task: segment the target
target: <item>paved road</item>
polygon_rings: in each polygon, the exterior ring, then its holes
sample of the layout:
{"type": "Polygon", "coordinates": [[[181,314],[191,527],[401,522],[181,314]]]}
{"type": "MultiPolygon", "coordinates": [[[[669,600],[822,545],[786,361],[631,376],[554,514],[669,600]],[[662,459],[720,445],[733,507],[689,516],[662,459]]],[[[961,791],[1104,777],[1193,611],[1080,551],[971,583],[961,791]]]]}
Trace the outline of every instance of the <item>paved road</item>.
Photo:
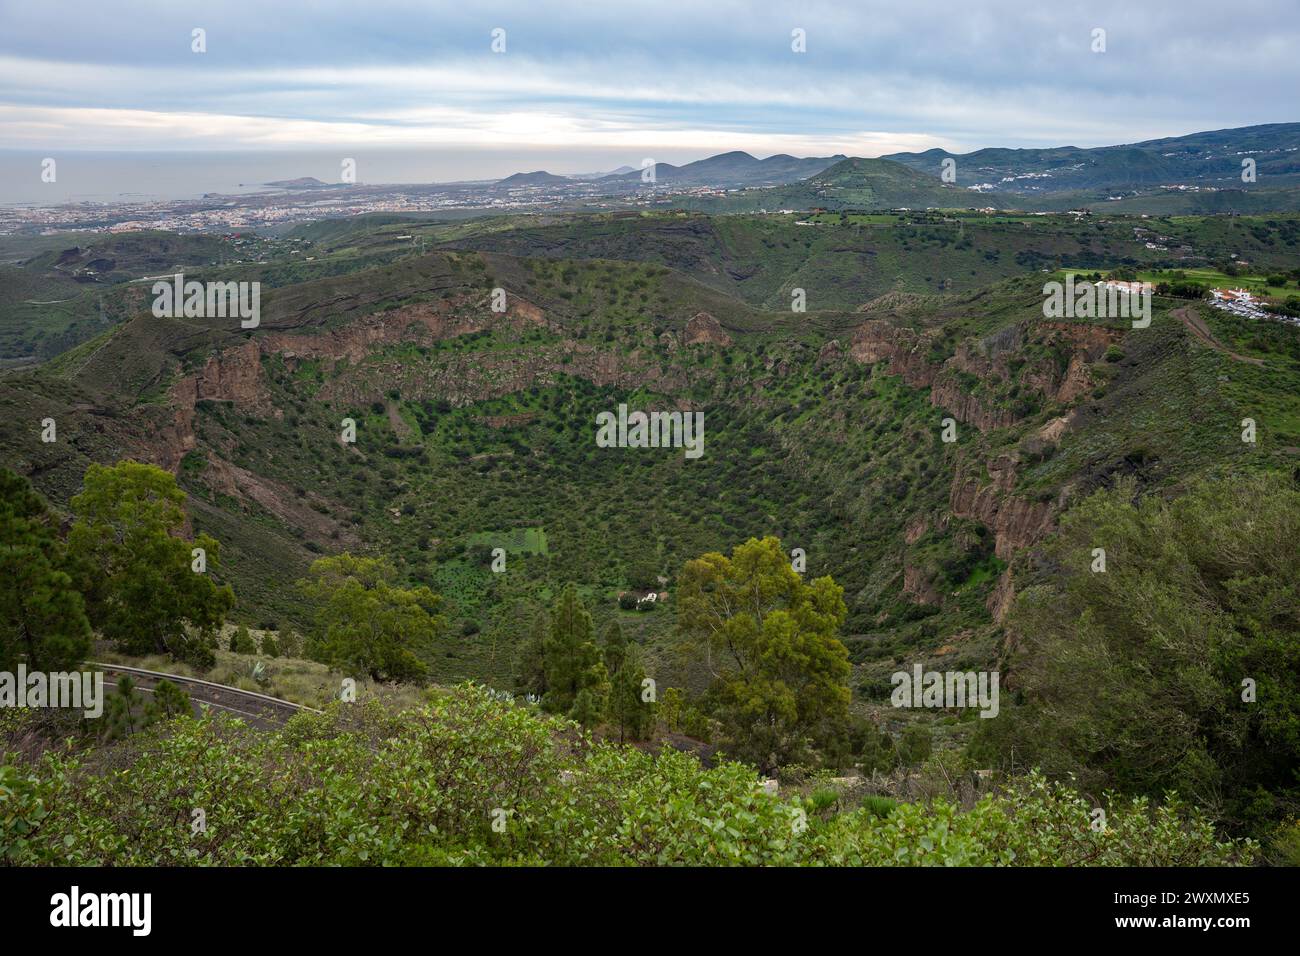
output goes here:
{"type": "Polygon", "coordinates": [[[264,729],[279,728],[298,711],[319,712],[308,707],[258,693],[242,690],[196,678],[114,664],[87,662],[88,666],[103,670],[105,687],[116,688],[118,683],[114,676],[130,675],[137,691],[151,695],[158,682],[165,679],[177,685],[189,695],[197,715],[204,705],[239,716],[251,725],[264,729]]]}

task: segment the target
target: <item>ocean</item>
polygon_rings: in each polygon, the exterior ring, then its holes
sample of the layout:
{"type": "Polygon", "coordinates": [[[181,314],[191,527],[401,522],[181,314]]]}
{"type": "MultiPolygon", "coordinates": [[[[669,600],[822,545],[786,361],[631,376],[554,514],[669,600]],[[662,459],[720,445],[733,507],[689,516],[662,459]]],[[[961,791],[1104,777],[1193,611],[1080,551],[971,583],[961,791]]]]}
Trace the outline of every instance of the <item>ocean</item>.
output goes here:
{"type": "Polygon", "coordinates": [[[613,168],[631,160],[621,155],[547,155],[545,151],[459,151],[407,149],[370,150],[342,148],[310,151],[185,151],[165,152],[55,151],[44,154],[30,151],[0,150],[0,204],[56,205],[75,202],[116,202],[197,199],[208,193],[236,194],[266,190],[264,183],[312,176],[326,183],[340,183],[343,159],[356,160],[356,183],[428,183],[496,179],[518,172],[546,168],[559,174],[613,168]],[[42,169],[45,158],[55,159],[55,181],[43,182],[42,169]]]}

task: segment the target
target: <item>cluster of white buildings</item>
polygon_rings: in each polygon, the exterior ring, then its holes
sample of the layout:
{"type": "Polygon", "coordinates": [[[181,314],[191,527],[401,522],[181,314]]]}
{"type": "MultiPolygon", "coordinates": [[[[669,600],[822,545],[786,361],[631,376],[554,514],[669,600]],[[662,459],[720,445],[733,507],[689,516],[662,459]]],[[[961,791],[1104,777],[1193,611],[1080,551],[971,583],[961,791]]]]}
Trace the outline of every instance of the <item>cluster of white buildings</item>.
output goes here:
{"type": "Polygon", "coordinates": [[[1211,289],[1211,304],[1216,307],[1236,314],[1251,318],[1262,318],[1270,316],[1263,308],[1260,299],[1247,289],[1211,289]]]}
{"type": "Polygon", "coordinates": [[[1126,294],[1144,294],[1149,295],[1154,292],[1154,283],[1147,281],[1104,280],[1094,284],[1107,291],[1112,290],[1126,294]]]}

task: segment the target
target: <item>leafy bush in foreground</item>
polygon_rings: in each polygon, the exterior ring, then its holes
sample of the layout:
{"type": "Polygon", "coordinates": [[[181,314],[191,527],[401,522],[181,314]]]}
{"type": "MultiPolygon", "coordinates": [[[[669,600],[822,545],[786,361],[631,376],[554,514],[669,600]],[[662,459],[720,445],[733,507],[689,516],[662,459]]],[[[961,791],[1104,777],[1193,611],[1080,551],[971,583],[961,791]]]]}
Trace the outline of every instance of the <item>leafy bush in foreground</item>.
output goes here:
{"type": "Polygon", "coordinates": [[[831,865],[1052,866],[1216,866],[1246,864],[1252,860],[1257,847],[1252,842],[1218,843],[1211,825],[1174,796],[1154,808],[1145,797],[1109,805],[1104,827],[1093,822],[1093,806],[1077,793],[1035,773],[1019,781],[1005,794],[987,796],[966,812],[947,802],[900,804],[884,818],[866,809],[833,819],[812,858],[831,865]]]}
{"type": "MultiPolygon", "coordinates": [[[[736,763],[705,770],[693,757],[670,750],[657,756],[610,744],[593,744],[572,725],[496,699],[468,684],[418,709],[393,716],[376,705],[337,705],[329,715],[299,715],[281,732],[258,732],[228,718],[180,718],[115,747],[78,754],[59,750],[0,769],[0,862],[19,864],[124,865],[462,864],[643,865],[954,865],[1029,864],[1226,865],[1251,862],[1256,848],[1249,842],[1217,843],[1210,825],[1171,801],[1156,809],[1141,800],[1110,808],[1106,830],[1091,830],[1091,806],[1072,792],[1032,775],[1003,796],[987,797],[968,812],[944,803],[899,805],[883,817],[868,807],[823,821],[798,803],[766,795],[751,770],[736,763]],[[195,833],[195,809],[203,809],[207,829],[195,833]]],[[[0,746],[21,734],[21,713],[0,714],[0,746]]]]}

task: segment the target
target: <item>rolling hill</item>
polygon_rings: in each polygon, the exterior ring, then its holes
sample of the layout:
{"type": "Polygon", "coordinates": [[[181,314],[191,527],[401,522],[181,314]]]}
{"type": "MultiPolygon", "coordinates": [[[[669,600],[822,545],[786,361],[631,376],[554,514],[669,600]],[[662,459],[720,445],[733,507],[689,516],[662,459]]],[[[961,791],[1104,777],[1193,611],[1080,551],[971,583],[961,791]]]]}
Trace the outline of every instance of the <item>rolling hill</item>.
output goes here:
{"type": "MultiPolygon", "coordinates": [[[[783,153],[760,160],[743,151],[731,151],[679,166],[663,163],[654,164],[654,180],[658,185],[675,186],[714,186],[719,187],[764,186],[788,183],[814,175],[845,159],[842,155],[820,158],[797,158],[783,153]]],[[[643,171],[639,169],[612,177],[623,183],[636,186],[642,182],[643,171]]]]}
{"type": "Polygon", "coordinates": [[[499,181],[495,184],[500,187],[533,186],[561,184],[572,182],[570,178],[539,170],[527,173],[516,173],[499,181]]]}
{"type": "Polygon", "coordinates": [[[883,158],[938,177],[944,159],[954,159],[957,185],[1029,196],[1077,193],[1096,199],[1168,185],[1195,185],[1225,189],[1242,189],[1242,159],[1254,158],[1259,189],[1300,185],[1300,123],[1283,123],[1197,133],[1130,144],[1091,148],[1065,147],[1042,149],[985,148],[961,155],[936,148],[925,152],[891,154],[883,158]]]}
{"type": "Polygon", "coordinates": [[[903,164],[887,160],[850,158],[841,160],[801,181],[782,186],[743,190],[720,197],[684,198],[673,202],[684,207],[714,213],[773,211],[781,209],[801,210],[967,208],[997,205],[997,197],[987,197],[962,187],[942,183],[937,175],[930,176],[903,164]]]}

